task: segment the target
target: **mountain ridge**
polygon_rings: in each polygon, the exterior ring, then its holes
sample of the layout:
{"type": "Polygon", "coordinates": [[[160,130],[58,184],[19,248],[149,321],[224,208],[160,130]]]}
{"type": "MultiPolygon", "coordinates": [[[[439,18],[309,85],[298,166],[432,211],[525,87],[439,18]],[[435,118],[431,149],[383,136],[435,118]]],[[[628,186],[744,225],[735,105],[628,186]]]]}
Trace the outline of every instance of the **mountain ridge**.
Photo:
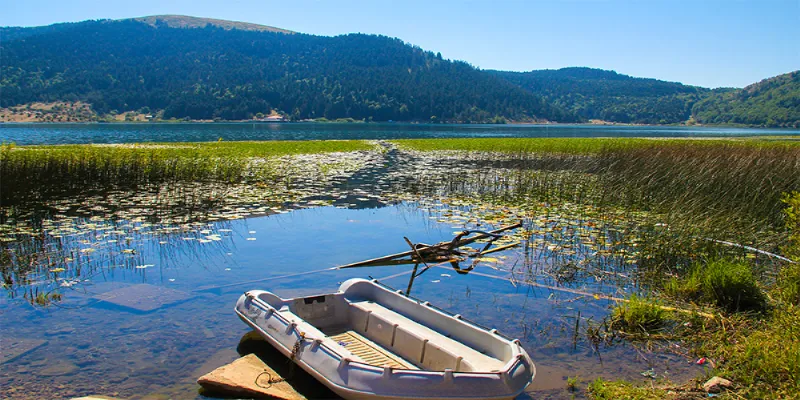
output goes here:
{"type": "Polygon", "coordinates": [[[595,119],[619,123],[651,124],[726,123],[771,126],[798,126],[795,97],[800,88],[777,89],[772,86],[793,85],[794,80],[775,80],[768,84],[770,91],[758,91],[756,83],[743,89],[712,89],[649,78],[632,77],[615,71],[584,67],[570,67],[553,70],[513,71],[480,70],[462,61],[450,60],[397,39],[379,35],[352,34],[333,36],[309,35],[260,24],[176,15],[158,15],[116,20],[97,20],[27,28],[0,27],[3,77],[0,86],[4,91],[0,106],[9,107],[36,102],[79,101],[92,104],[99,114],[135,110],[160,110],[164,117],[199,119],[248,119],[277,110],[293,120],[308,118],[469,122],[529,121],[582,122],[595,119]],[[763,110],[748,117],[719,117],[736,101],[738,114],[747,114],[747,107],[757,107],[763,110]],[[758,100],[761,92],[787,97],[780,101],[758,100]],[[747,100],[741,100],[741,93],[751,93],[747,100]]]}
{"type": "Polygon", "coordinates": [[[91,104],[99,114],[143,109],[162,110],[165,118],[242,120],[277,110],[292,119],[326,118],[330,119],[347,118],[382,121],[393,120],[471,122],[501,121],[505,119],[527,121],[575,121],[574,117],[544,102],[540,97],[480,71],[464,62],[445,60],[439,55],[385,36],[354,34],[333,37],[221,28],[213,26],[196,29],[173,28],[164,25],[156,27],[141,21],[140,20],[92,21],[70,25],[58,31],[49,30],[0,43],[4,56],[0,64],[3,73],[1,107],[7,107],[34,102],[81,101],[91,104]]]}
{"type": "Polygon", "coordinates": [[[132,20],[143,22],[154,27],[164,25],[171,28],[204,28],[210,25],[228,30],[235,29],[249,31],[265,31],[292,34],[297,33],[292,31],[271,26],[246,22],[226,20],[210,18],[171,14],[164,14],[130,18],[132,20]]]}

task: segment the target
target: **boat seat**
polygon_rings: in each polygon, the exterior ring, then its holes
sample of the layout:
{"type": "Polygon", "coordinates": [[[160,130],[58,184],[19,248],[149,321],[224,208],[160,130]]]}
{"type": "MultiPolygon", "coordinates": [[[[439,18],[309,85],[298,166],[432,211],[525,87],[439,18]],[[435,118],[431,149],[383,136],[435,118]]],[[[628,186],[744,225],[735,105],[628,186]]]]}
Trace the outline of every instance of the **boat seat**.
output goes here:
{"type": "Polygon", "coordinates": [[[310,340],[319,339],[329,348],[334,350],[344,357],[349,357],[354,361],[366,363],[362,358],[356,355],[333,339],[329,337],[312,325],[290,311],[288,307],[282,307],[279,311],[281,315],[291,322],[297,323],[297,329],[305,334],[306,338],[310,340]]]}
{"type": "Polygon", "coordinates": [[[370,339],[383,346],[388,348],[392,348],[394,339],[395,332],[399,324],[390,321],[385,317],[379,314],[370,313],[366,329],[366,334],[370,339]]]}
{"type": "MultiPolygon", "coordinates": [[[[360,323],[366,320],[363,335],[387,347],[397,354],[416,365],[429,370],[442,370],[449,368],[459,372],[467,372],[474,371],[487,372],[503,370],[504,362],[482,353],[468,346],[431,329],[396,312],[372,301],[350,302],[350,311],[351,323],[360,323]],[[390,342],[386,342],[389,337],[393,338],[390,342]]],[[[361,327],[353,325],[354,329],[361,327]]]]}

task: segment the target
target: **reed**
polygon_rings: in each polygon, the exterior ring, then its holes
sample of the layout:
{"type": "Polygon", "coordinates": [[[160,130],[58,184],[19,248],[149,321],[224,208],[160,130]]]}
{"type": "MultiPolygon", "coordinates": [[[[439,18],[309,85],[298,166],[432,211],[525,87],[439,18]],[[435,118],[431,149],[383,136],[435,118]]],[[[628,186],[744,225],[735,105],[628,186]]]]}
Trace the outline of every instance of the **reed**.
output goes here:
{"type": "Polygon", "coordinates": [[[748,264],[742,261],[735,260],[717,259],[704,264],[699,262],[682,278],[673,278],[664,286],[667,293],[680,299],[714,304],[730,312],[749,310],[762,310],[766,303],[766,298],[758,284],[756,277],[748,264]]]}
{"type": "Polygon", "coordinates": [[[668,313],[656,299],[632,295],[627,302],[620,302],[616,304],[612,312],[611,321],[612,327],[633,333],[634,332],[649,333],[657,331],[663,328],[668,318],[668,313]]]}
{"type": "Polygon", "coordinates": [[[367,150],[372,147],[364,141],[283,141],[279,142],[236,142],[106,145],[18,146],[7,144],[0,145],[0,205],[9,206],[36,200],[40,201],[65,194],[83,193],[120,188],[129,189],[140,185],[185,182],[214,182],[225,183],[265,181],[275,177],[276,171],[267,163],[253,161],[286,155],[347,151],[367,150]]]}
{"type": "Polygon", "coordinates": [[[587,204],[596,207],[621,209],[658,215],[659,223],[670,229],[654,230],[647,242],[653,244],[651,262],[661,260],[664,264],[689,266],[686,261],[699,251],[711,251],[710,243],[697,242],[696,238],[713,238],[763,246],[765,250],[778,252],[786,239],[782,198],[785,194],[800,189],[800,146],[796,141],[733,140],[571,139],[450,139],[397,141],[400,147],[418,150],[470,150],[461,165],[453,164],[438,177],[427,176],[409,187],[438,190],[440,194],[478,196],[493,201],[521,204],[542,202],[587,204]],[[692,249],[676,255],[674,249],[692,249]]]}

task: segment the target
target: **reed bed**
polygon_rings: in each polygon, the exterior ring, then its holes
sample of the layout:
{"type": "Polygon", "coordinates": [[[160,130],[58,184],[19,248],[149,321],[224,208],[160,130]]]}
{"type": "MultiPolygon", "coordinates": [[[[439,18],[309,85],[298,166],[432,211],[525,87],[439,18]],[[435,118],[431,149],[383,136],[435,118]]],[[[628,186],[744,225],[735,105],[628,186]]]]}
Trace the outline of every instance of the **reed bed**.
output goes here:
{"type": "Polygon", "coordinates": [[[224,183],[249,182],[273,178],[275,174],[273,166],[257,161],[287,155],[366,150],[371,149],[371,145],[363,141],[277,141],[273,142],[236,142],[109,145],[16,146],[4,143],[0,149],[0,206],[10,206],[32,201],[43,201],[55,196],[120,188],[129,189],[140,185],[185,182],[211,182],[224,183]]]}
{"type": "Polygon", "coordinates": [[[487,195],[504,201],[565,201],[653,212],[695,222],[716,223],[726,230],[752,229],[754,223],[768,229],[780,228],[783,224],[783,195],[800,189],[800,143],[792,141],[739,140],[691,140],[615,139],[463,139],[429,140],[424,139],[396,141],[401,148],[425,151],[457,150],[473,152],[464,164],[473,166],[461,174],[445,174],[443,186],[457,192],[487,195]],[[501,164],[503,168],[487,169],[482,166],[501,164]]]}
{"type": "MultiPolygon", "coordinates": [[[[638,217],[635,268],[632,272],[640,293],[691,309],[700,306],[714,313],[715,319],[700,318],[700,314],[672,316],[678,319],[670,324],[655,323],[659,309],[635,299],[620,309],[599,327],[587,326],[586,335],[592,343],[620,336],[614,321],[626,328],[651,326],[665,330],[663,337],[683,342],[689,356],[715,361],[714,374],[729,378],[736,384],[733,396],[751,398],[797,398],[800,381],[800,361],[797,335],[800,268],[786,259],[752,253],[753,247],[800,260],[800,194],[800,148],[797,141],[772,139],[766,140],[632,140],[552,139],[543,141],[494,139],[438,141],[398,141],[399,145],[411,151],[435,151],[442,158],[451,150],[470,151],[469,159],[456,174],[452,168],[440,174],[446,183],[438,188],[533,209],[541,202],[595,206],[598,221],[611,210],[638,217]],[[479,165],[504,165],[490,172],[479,165]]],[[[693,385],[660,389],[642,388],[626,382],[610,382],[599,379],[589,384],[588,393],[592,398],[665,398],[670,390],[697,391],[693,385]]],[[[626,334],[627,340],[645,340],[648,347],[657,335],[647,334],[638,339],[626,334]]]]}

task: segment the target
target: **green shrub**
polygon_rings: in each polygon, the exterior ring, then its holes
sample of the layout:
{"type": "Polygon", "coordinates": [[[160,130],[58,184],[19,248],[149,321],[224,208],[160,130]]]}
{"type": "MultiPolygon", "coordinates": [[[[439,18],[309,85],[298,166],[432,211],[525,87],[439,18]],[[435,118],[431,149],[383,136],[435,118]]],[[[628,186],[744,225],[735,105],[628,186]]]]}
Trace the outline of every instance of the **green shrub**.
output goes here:
{"type": "Polygon", "coordinates": [[[676,297],[681,297],[687,300],[705,302],[714,304],[730,312],[753,310],[762,310],[765,305],[765,295],[759,287],[756,278],[748,264],[741,261],[721,259],[711,261],[704,265],[696,264],[692,267],[687,276],[681,279],[674,278],[665,285],[666,292],[676,297]]]}
{"type": "Polygon", "coordinates": [[[619,302],[614,308],[612,312],[612,327],[630,331],[633,330],[645,332],[651,332],[662,328],[667,318],[667,311],[658,304],[655,300],[648,298],[641,298],[633,294],[627,302],[619,302]]]}

